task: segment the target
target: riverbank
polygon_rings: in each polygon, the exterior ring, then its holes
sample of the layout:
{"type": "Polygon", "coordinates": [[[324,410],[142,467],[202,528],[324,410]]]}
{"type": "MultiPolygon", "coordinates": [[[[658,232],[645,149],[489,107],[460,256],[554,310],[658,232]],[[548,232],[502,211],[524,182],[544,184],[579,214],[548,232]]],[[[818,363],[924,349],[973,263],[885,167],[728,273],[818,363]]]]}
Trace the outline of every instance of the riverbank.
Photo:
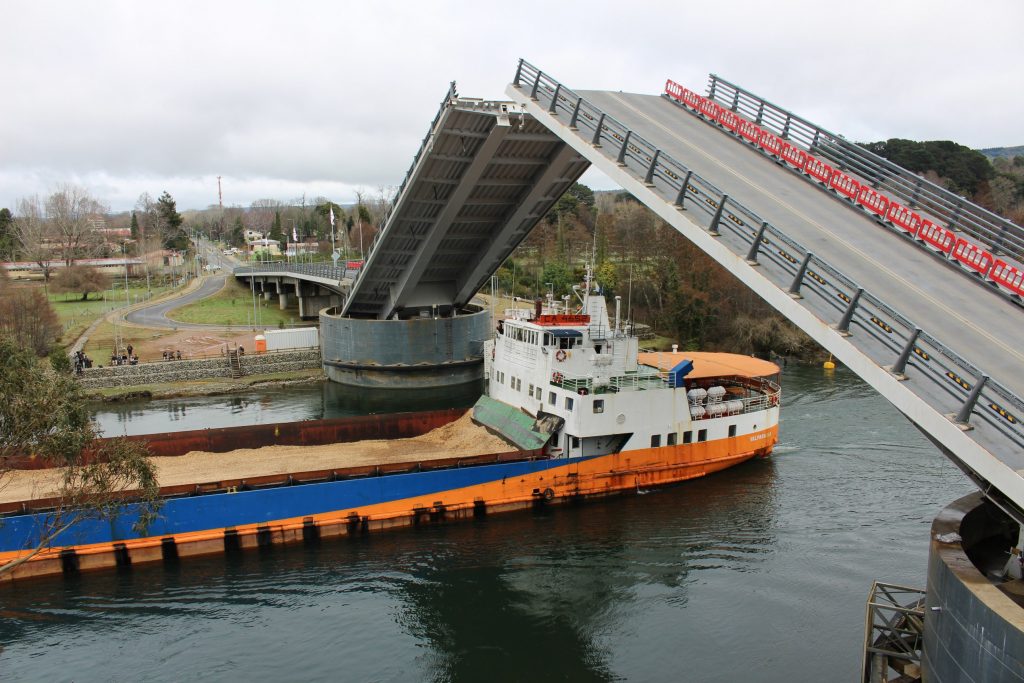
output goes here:
{"type": "Polygon", "coordinates": [[[234,379],[224,377],[194,380],[99,388],[84,392],[89,401],[110,403],[140,399],[161,399],[239,394],[251,392],[255,388],[273,388],[327,381],[322,368],[305,369],[249,375],[234,379]]]}

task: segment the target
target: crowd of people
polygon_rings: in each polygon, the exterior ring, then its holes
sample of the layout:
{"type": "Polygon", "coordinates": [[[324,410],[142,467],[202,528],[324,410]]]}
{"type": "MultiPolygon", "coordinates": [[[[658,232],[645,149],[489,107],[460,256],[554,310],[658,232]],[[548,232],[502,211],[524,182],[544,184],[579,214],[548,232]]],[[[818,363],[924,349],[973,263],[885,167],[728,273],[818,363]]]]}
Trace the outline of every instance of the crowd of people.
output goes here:
{"type": "Polygon", "coordinates": [[[86,368],[91,368],[93,361],[83,351],[79,350],[73,354],[74,373],[81,375],[86,368]]]}
{"type": "Polygon", "coordinates": [[[162,357],[164,361],[177,360],[182,360],[182,355],[180,349],[175,351],[164,349],[162,357]]]}

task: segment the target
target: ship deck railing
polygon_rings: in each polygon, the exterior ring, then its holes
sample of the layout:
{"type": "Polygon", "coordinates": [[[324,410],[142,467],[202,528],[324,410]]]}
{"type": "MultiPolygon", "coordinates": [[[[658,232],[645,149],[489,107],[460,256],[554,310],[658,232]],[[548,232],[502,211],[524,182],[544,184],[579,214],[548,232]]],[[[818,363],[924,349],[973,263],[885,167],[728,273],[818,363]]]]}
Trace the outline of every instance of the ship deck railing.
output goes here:
{"type": "MultiPolygon", "coordinates": [[[[667,388],[672,386],[668,372],[651,371],[647,372],[641,371],[605,378],[601,378],[557,372],[552,376],[550,384],[575,393],[601,394],[667,388]]],[[[721,402],[734,401],[743,401],[743,410],[736,410],[727,414],[739,414],[762,411],[777,405],[780,399],[781,389],[777,383],[765,378],[714,378],[686,383],[686,389],[700,387],[721,386],[728,392],[721,402]]],[[[699,404],[706,408],[714,402],[706,399],[699,404]]],[[[707,418],[719,416],[708,414],[707,418]]]]}

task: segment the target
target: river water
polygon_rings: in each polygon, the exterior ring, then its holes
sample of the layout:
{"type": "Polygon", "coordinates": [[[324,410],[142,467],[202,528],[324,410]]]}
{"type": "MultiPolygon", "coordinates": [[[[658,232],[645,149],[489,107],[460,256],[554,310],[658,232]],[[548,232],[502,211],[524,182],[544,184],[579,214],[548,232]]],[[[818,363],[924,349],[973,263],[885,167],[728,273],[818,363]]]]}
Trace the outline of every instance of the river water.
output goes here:
{"type": "MultiPolygon", "coordinates": [[[[818,368],[789,368],[785,374],[781,442],[772,458],[672,488],[579,506],[493,516],[484,520],[324,543],[319,549],[292,547],[184,562],[177,570],[144,566],[127,575],[93,574],[72,583],[47,580],[0,588],[0,680],[134,680],[549,681],[854,681],[859,674],[866,595],[873,579],[924,587],[930,521],[947,503],[972,490],[966,479],[873,391],[844,369],[827,376],[818,368]]],[[[398,409],[390,400],[313,385],[246,397],[191,399],[105,408],[96,416],[108,434],[162,431],[398,409]]],[[[429,405],[471,403],[472,396],[428,396],[429,405]]]]}

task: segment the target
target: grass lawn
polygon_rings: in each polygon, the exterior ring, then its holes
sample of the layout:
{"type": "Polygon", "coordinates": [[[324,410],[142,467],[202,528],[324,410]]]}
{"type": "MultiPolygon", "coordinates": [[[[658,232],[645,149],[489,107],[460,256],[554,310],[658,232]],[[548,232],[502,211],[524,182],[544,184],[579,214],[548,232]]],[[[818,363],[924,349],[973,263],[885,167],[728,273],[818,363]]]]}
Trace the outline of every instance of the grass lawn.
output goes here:
{"type": "MultiPolygon", "coordinates": [[[[226,325],[252,325],[253,312],[253,299],[251,290],[237,282],[234,277],[228,277],[226,286],[215,295],[173,310],[168,313],[168,317],[179,322],[226,325]]],[[[277,296],[267,301],[257,292],[256,299],[258,307],[257,318],[263,328],[277,328],[282,322],[286,325],[300,323],[297,307],[297,301],[294,296],[289,296],[289,301],[295,306],[283,311],[279,310],[277,296]]]]}
{"type": "MultiPolygon", "coordinates": [[[[81,293],[57,293],[49,292],[48,298],[63,327],[62,341],[66,344],[70,344],[96,320],[110,311],[124,307],[126,303],[123,281],[115,284],[116,290],[90,294],[86,301],[81,301],[81,293]]],[[[132,304],[146,300],[150,294],[144,284],[129,282],[128,299],[132,304]]],[[[156,297],[171,289],[168,286],[152,287],[151,296],[156,297]]],[[[31,285],[42,287],[42,283],[31,285]]]]}

